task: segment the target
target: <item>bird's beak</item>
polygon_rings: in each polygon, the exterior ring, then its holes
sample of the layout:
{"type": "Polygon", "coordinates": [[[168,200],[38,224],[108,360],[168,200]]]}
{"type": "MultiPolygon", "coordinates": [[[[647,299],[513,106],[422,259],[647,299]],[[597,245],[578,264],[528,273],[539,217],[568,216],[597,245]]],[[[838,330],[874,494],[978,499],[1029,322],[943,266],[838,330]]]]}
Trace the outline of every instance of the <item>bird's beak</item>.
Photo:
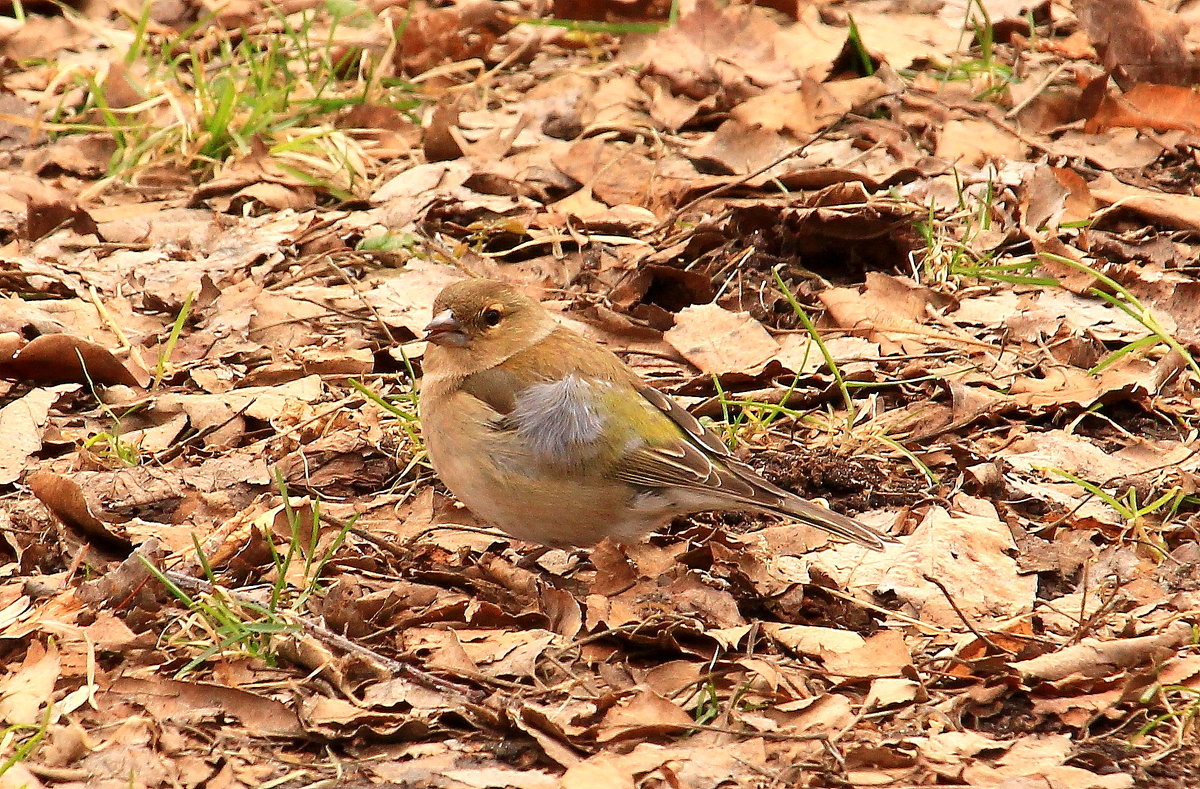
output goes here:
{"type": "Polygon", "coordinates": [[[462,346],[466,344],[467,339],[462,323],[456,318],[451,310],[447,309],[436,315],[424,328],[425,334],[424,341],[446,346],[462,346]]]}

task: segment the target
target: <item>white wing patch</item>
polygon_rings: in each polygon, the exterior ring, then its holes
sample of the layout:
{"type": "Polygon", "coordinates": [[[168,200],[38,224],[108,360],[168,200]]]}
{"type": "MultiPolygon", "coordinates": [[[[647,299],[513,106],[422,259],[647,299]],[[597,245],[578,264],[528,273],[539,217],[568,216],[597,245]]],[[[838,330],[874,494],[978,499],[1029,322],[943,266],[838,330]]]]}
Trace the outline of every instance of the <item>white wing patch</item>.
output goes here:
{"type": "Polygon", "coordinates": [[[533,452],[555,463],[573,463],[594,456],[601,448],[600,439],[605,422],[598,412],[596,387],[607,385],[568,375],[560,381],[532,384],[517,394],[514,410],[504,418],[533,452]]]}

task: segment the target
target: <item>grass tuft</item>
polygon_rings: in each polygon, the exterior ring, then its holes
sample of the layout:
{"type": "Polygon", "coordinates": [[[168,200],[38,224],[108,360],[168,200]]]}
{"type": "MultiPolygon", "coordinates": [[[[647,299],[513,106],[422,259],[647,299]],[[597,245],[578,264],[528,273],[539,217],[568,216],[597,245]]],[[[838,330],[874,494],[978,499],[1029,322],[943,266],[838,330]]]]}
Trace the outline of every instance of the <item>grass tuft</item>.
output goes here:
{"type": "Polygon", "coordinates": [[[279,637],[297,633],[304,627],[298,620],[311,596],[321,591],[325,570],[354,524],[354,518],[343,524],[320,552],[321,529],[320,501],[313,502],[309,513],[302,512],[295,507],[280,472],[275,470],[282,503],[256,520],[256,525],[268,549],[271,559],[269,586],[253,596],[225,588],[198,540],[193,534],[193,549],[202,572],[207,581],[207,590],[195,596],[190,595],[166,573],[144,556],[138,555],[146,569],[193,615],[185,619],[184,630],[192,634],[180,640],[181,646],[198,652],[175,674],[176,678],[184,677],[218,656],[232,652],[248,655],[270,666],[276,665],[274,641],[279,637]],[[284,515],[288,536],[282,543],[278,542],[273,527],[279,514],[284,515]]]}
{"type": "Polygon", "coordinates": [[[168,36],[151,30],[148,2],[130,19],[132,38],[120,67],[92,73],[65,64],[51,83],[59,86],[59,103],[47,129],[58,134],[106,133],[117,145],[108,169],[110,177],[127,178],[148,165],[184,167],[206,178],[218,173],[227,160],[267,155],[278,168],[306,183],[324,187],[337,199],[366,195],[369,146],[336,125],[338,113],[360,104],[376,104],[409,112],[419,105],[411,84],[384,74],[395,45],[395,30],[382,21],[392,44],[382,51],[356,46],[358,26],[377,23],[365,8],[346,2],[332,2],[314,10],[288,16],[276,11],[266,24],[228,34],[215,28],[211,15],[180,34],[168,36]]]}

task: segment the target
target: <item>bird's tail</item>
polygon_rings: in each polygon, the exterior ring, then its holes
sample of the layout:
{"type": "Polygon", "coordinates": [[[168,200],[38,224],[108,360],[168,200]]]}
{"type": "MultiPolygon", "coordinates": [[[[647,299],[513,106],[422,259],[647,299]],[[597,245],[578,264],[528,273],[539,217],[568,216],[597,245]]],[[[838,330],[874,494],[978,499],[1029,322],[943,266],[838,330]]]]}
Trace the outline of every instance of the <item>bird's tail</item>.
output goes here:
{"type": "Polygon", "coordinates": [[[821,529],[844,539],[877,551],[882,551],[886,543],[896,543],[896,539],[858,522],[852,518],[835,512],[827,508],[807,501],[793,494],[780,491],[783,495],[771,506],[762,507],[767,511],[775,514],[793,518],[821,529]]]}
{"type": "Polygon", "coordinates": [[[631,483],[664,488],[664,469],[679,468],[691,473],[691,477],[678,473],[666,480],[671,486],[697,492],[698,496],[686,503],[695,511],[711,509],[754,509],[783,517],[796,519],[873,550],[882,551],[886,543],[896,543],[895,539],[825,507],[810,502],[769,482],[747,465],[728,457],[711,458],[711,453],[696,452],[708,475],[703,476],[692,466],[653,454],[650,474],[639,468],[626,468],[622,478],[631,483]]]}

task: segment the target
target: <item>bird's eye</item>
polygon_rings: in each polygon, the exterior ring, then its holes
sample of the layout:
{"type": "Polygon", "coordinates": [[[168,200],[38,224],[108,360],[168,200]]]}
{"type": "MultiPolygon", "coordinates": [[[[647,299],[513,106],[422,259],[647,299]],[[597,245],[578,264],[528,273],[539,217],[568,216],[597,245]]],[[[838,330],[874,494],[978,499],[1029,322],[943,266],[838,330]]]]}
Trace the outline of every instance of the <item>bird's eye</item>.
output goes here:
{"type": "Polygon", "coordinates": [[[482,315],[484,322],[489,326],[497,326],[501,320],[502,316],[501,312],[498,309],[492,308],[484,311],[482,315]]]}

